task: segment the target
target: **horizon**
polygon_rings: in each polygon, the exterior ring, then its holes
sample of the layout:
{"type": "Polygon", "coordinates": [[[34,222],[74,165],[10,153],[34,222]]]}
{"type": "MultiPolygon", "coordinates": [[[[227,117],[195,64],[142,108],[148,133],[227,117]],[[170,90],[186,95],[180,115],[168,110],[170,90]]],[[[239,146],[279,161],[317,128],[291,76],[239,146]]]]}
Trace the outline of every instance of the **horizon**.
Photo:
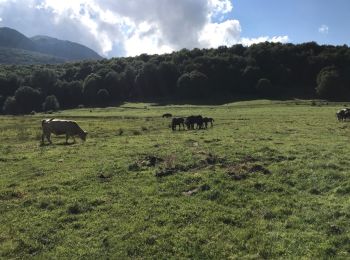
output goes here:
{"type": "Polygon", "coordinates": [[[258,0],[233,1],[225,0],[184,0],[175,2],[168,0],[163,0],[160,4],[154,0],[144,0],[142,5],[139,1],[133,0],[126,3],[121,1],[112,1],[80,0],[76,1],[28,0],[24,3],[17,0],[0,0],[0,27],[8,27],[16,30],[30,38],[36,36],[48,36],[54,38],[78,43],[87,46],[105,58],[136,56],[143,53],[152,54],[158,54],[169,53],[183,49],[204,48],[215,48],[219,46],[231,46],[237,44],[248,46],[252,44],[266,41],[299,44],[306,42],[315,42],[321,45],[333,45],[338,46],[349,45],[350,40],[349,33],[345,33],[350,20],[345,14],[350,4],[344,0],[338,0],[332,3],[325,1],[321,3],[315,0],[311,0],[306,3],[301,0],[297,0],[292,3],[282,3],[277,0],[272,0],[263,3],[258,0]],[[177,10],[174,14],[168,10],[177,10]]]}

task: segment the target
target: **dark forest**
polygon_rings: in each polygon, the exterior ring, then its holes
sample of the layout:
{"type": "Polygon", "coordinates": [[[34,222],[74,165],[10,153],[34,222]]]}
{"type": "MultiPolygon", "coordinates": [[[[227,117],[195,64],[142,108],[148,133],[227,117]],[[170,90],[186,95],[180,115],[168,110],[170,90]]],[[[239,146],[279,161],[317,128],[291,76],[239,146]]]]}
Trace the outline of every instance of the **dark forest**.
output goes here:
{"type": "Polygon", "coordinates": [[[0,109],[2,114],[22,114],[78,107],[96,107],[115,106],[127,101],[134,101],[168,103],[199,103],[222,102],[243,99],[247,100],[260,98],[279,99],[287,99],[298,98],[313,99],[317,98],[341,101],[350,99],[350,49],[347,45],[341,46],[319,45],[314,42],[305,43],[297,45],[265,42],[247,47],[240,45],[224,46],[214,49],[184,49],[170,54],[156,55],[143,54],[135,57],[104,59],[97,61],[87,61],[54,65],[3,65],[0,69],[0,109]]]}

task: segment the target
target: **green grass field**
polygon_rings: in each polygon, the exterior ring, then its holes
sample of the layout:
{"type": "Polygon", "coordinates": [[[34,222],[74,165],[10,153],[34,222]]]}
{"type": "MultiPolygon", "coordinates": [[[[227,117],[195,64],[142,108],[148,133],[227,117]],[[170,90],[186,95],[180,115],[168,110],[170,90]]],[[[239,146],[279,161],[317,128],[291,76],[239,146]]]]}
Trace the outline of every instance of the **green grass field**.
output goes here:
{"type": "Polygon", "coordinates": [[[55,258],[119,259],[180,258],[207,259],[248,258],[350,258],[350,124],[336,121],[335,113],[343,104],[327,104],[312,106],[310,101],[273,102],[261,100],[252,102],[241,102],[218,106],[153,106],[149,104],[127,104],[117,108],[67,110],[56,114],[13,117],[0,116],[0,258],[23,258],[34,257],[42,259],[55,258]],[[76,144],[64,145],[65,137],[52,137],[53,145],[40,146],[42,119],[52,117],[74,119],[89,133],[86,143],[77,140],[76,144]],[[215,118],[214,127],[207,130],[183,131],[172,132],[168,120],[160,117],[167,112],[180,116],[201,114],[215,118]]]}

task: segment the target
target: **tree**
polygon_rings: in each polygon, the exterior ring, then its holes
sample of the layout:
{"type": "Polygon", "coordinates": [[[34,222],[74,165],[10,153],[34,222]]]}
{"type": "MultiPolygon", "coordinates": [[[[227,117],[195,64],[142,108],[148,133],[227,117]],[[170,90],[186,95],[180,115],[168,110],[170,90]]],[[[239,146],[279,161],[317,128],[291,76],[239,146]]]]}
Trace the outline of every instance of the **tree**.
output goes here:
{"type": "Polygon", "coordinates": [[[262,78],[257,82],[256,89],[259,95],[261,96],[270,97],[274,95],[274,89],[272,84],[270,80],[265,78],[262,78]]]}
{"type": "Polygon", "coordinates": [[[256,89],[255,88],[258,81],[261,76],[261,71],[259,67],[247,66],[244,70],[242,74],[243,82],[243,92],[251,94],[255,92],[256,89]]]}
{"type": "Polygon", "coordinates": [[[83,90],[83,94],[85,101],[86,104],[88,105],[92,105],[96,104],[97,100],[96,99],[97,92],[98,92],[101,80],[101,79],[102,78],[95,74],[90,74],[84,81],[83,90]]]}
{"type": "Polygon", "coordinates": [[[145,63],[141,70],[139,72],[135,79],[135,84],[138,91],[142,96],[148,98],[152,97],[157,97],[161,96],[161,90],[160,90],[157,78],[157,69],[156,65],[150,62],[146,63],[145,63]]]}
{"type": "Polygon", "coordinates": [[[317,83],[316,92],[319,97],[324,98],[334,99],[335,98],[340,98],[342,99],[346,93],[345,89],[341,81],[341,78],[338,70],[334,67],[327,67],[323,69],[322,69],[318,75],[317,78],[317,83]]]}
{"type": "Polygon", "coordinates": [[[15,115],[19,113],[19,109],[18,104],[15,98],[16,97],[10,96],[12,97],[8,97],[4,103],[2,110],[3,110],[3,113],[8,114],[10,114],[15,115]]]}
{"type": "Polygon", "coordinates": [[[12,96],[19,87],[20,85],[20,81],[16,74],[9,74],[5,76],[3,75],[0,76],[0,95],[3,95],[4,97],[8,96],[12,96]]]}
{"type": "Polygon", "coordinates": [[[47,69],[41,69],[35,71],[31,79],[31,86],[36,89],[40,90],[43,94],[44,96],[53,94],[56,87],[57,80],[57,76],[55,72],[53,70],[47,69]]]}
{"type": "Polygon", "coordinates": [[[5,99],[6,98],[0,95],[0,114],[2,112],[3,106],[5,99]]]}
{"type": "Polygon", "coordinates": [[[80,104],[84,103],[83,100],[83,87],[82,82],[78,81],[75,81],[67,82],[64,81],[60,83],[56,93],[55,94],[58,100],[61,107],[70,108],[76,107],[80,104]]]}
{"type": "Polygon", "coordinates": [[[97,94],[97,100],[99,105],[102,106],[107,106],[109,103],[110,99],[110,95],[108,91],[109,90],[104,89],[100,89],[97,94]]]}
{"type": "Polygon", "coordinates": [[[118,74],[114,71],[112,70],[113,71],[109,71],[104,78],[104,85],[110,96],[113,100],[118,100],[118,101],[122,98],[123,94],[123,90],[121,89],[120,82],[118,74]]]}
{"type": "Polygon", "coordinates": [[[55,111],[59,110],[60,106],[58,101],[55,95],[51,95],[46,97],[44,103],[42,105],[44,111],[51,111],[49,110],[55,111]]]}
{"type": "Polygon", "coordinates": [[[186,73],[181,76],[178,80],[177,84],[179,91],[180,95],[184,97],[197,99],[203,97],[207,96],[207,92],[208,78],[206,75],[198,71],[193,71],[190,73],[186,73]]]}
{"type": "Polygon", "coordinates": [[[15,98],[19,106],[21,114],[22,113],[29,113],[34,110],[38,112],[41,108],[42,99],[41,95],[39,91],[28,86],[23,86],[18,89],[15,93],[15,98]]]}

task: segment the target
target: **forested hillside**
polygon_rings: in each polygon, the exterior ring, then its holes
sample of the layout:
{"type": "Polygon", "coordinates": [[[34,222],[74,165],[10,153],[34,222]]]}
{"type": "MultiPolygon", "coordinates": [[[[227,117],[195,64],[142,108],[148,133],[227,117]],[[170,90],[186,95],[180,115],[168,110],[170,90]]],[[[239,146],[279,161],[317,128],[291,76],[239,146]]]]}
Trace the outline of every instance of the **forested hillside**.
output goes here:
{"type": "Polygon", "coordinates": [[[333,100],[350,100],[350,50],[348,46],[321,46],[313,42],[296,45],[266,42],[248,47],[237,45],[230,47],[220,47],[216,49],[196,49],[190,50],[184,49],[180,51],[162,55],[149,55],[145,54],[131,58],[117,58],[56,65],[2,66],[0,74],[0,106],[6,114],[28,113],[32,111],[51,110],[76,107],[80,105],[89,106],[101,106],[114,105],[127,100],[175,102],[206,102],[212,100],[228,99],[275,98],[321,98],[333,100]]]}

